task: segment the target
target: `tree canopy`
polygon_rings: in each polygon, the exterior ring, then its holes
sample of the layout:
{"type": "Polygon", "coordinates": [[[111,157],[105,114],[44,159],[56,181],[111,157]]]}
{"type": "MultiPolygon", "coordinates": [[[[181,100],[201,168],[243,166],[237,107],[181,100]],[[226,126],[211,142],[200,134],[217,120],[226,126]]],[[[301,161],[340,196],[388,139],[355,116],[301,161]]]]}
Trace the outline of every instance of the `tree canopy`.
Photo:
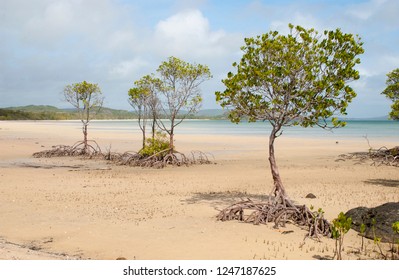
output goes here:
{"type": "Polygon", "coordinates": [[[357,95],[347,82],[359,79],[359,72],[353,67],[361,61],[357,56],[363,53],[362,44],[359,37],[344,33],[339,29],[332,31],[324,31],[322,35],[313,29],[307,30],[299,26],[289,25],[291,31],[287,36],[274,31],[252,38],[245,38],[245,45],[241,49],[244,54],[239,63],[234,63],[237,73],[228,73],[228,77],[222,81],[226,87],[225,91],[216,93],[217,99],[223,107],[228,107],[232,109],[229,116],[232,121],[239,122],[243,116],[248,116],[250,121],[267,120],[279,131],[283,126],[300,125],[305,127],[316,125],[326,126],[326,120],[333,116],[333,126],[343,125],[334,117],[334,113],[346,114],[347,105],[357,95]]]}
{"type": "Polygon", "coordinates": [[[399,68],[397,68],[387,74],[386,86],[387,86],[382,93],[384,95],[394,103],[391,106],[391,111],[389,115],[391,119],[395,120],[399,120],[399,68]]]}
{"type": "Polygon", "coordinates": [[[84,82],[76,83],[72,84],[65,87],[63,92],[65,100],[75,107],[81,115],[82,122],[88,122],[90,119],[90,114],[93,113],[93,108],[100,109],[103,103],[103,98],[101,90],[98,84],[88,83],[90,82],[82,81],[84,82]]]}

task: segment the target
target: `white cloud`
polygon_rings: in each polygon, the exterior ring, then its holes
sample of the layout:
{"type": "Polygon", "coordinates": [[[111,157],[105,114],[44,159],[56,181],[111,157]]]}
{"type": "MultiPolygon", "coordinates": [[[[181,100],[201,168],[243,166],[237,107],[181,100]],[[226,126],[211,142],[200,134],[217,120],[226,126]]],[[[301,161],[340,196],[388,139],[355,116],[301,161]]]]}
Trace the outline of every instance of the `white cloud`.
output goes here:
{"type": "Polygon", "coordinates": [[[106,44],[107,48],[114,51],[126,49],[133,49],[137,44],[138,39],[136,39],[136,37],[132,31],[133,30],[117,30],[111,34],[110,35],[107,39],[106,44]]]}
{"type": "Polygon", "coordinates": [[[51,37],[51,39],[56,39],[64,35],[63,33],[67,32],[71,29],[71,25],[75,20],[72,6],[69,1],[61,1],[52,3],[45,7],[43,12],[39,13],[35,16],[27,20],[26,25],[26,32],[31,35],[37,36],[38,35],[51,37]]]}
{"type": "Polygon", "coordinates": [[[131,60],[122,61],[118,63],[110,69],[109,74],[111,79],[127,79],[131,80],[135,75],[142,67],[146,67],[149,63],[140,58],[135,58],[131,60]]]}
{"type": "Polygon", "coordinates": [[[156,26],[155,33],[156,50],[169,56],[176,54],[194,57],[213,56],[221,55],[225,49],[223,42],[227,37],[224,31],[212,31],[208,21],[199,10],[186,10],[159,22],[156,26]]]}

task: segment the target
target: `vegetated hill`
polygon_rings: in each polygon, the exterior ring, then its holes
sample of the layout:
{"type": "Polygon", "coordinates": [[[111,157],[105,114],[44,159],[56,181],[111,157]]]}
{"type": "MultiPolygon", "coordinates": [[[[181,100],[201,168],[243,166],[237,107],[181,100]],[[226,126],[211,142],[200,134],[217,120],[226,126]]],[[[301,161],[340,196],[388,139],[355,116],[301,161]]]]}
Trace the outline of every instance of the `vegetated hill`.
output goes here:
{"type": "Polygon", "coordinates": [[[196,115],[196,116],[201,117],[220,117],[227,116],[228,112],[228,111],[220,109],[203,109],[205,110],[200,110],[196,115]]]}
{"type": "MultiPolygon", "coordinates": [[[[42,105],[29,105],[27,106],[0,108],[0,120],[71,120],[80,119],[79,115],[75,109],[60,109],[54,106],[42,105]]],[[[136,113],[125,110],[121,110],[102,107],[93,117],[93,119],[129,119],[138,118],[136,113]]],[[[202,110],[196,114],[187,117],[189,118],[200,119],[225,119],[226,113],[225,111],[218,109],[209,109],[205,110],[202,110]]]]}
{"type": "MultiPolygon", "coordinates": [[[[56,107],[52,106],[42,105],[28,105],[30,106],[11,107],[0,109],[0,120],[67,120],[80,119],[79,115],[75,109],[60,109],[56,107]]],[[[94,115],[93,119],[129,119],[137,117],[134,113],[124,110],[116,110],[104,107],[100,110],[94,115]]]]}
{"type": "Polygon", "coordinates": [[[4,108],[4,109],[16,111],[33,112],[58,112],[63,111],[62,109],[58,109],[58,108],[54,106],[44,105],[26,105],[28,106],[10,107],[4,108]]]}
{"type": "Polygon", "coordinates": [[[56,120],[73,119],[73,115],[69,113],[63,112],[54,107],[47,110],[43,108],[36,110],[36,108],[32,110],[28,108],[30,106],[26,106],[20,109],[18,107],[6,108],[0,109],[0,120],[56,120]],[[58,110],[54,110],[54,108],[57,109],[58,110]]]}
{"type": "Polygon", "coordinates": [[[94,119],[132,119],[137,117],[137,114],[134,114],[136,113],[125,110],[121,110],[108,108],[106,107],[102,107],[95,115],[93,118],[94,119]]]}

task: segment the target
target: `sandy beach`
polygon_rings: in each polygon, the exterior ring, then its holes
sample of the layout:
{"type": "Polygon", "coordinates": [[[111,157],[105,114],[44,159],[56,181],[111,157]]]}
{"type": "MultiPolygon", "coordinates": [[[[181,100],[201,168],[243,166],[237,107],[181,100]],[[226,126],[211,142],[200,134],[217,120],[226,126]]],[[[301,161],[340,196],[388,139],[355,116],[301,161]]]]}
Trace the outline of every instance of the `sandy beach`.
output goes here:
{"type": "MultiPolygon", "coordinates": [[[[61,122],[3,121],[0,125],[0,259],[97,259],[114,260],[118,258],[151,260],[160,259],[327,259],[333,257],[334,239],[322,238],[320,242],[305,238],[306,231],[292,225],[277,229],[273,228],[273,224],[257,226],[236,221],[222,222],[216,220],[217,211],[245,197],[257,199],[265,198],[269,194],[272,184],[267,157],[267,136],[224,135],[176,134],[176,147],[182,152],[188,153],[194,149],[213,154],[215,164],[157,169],[117,166],[101,160],[85,160],[77,158],[56,158],[34,159],[32,153],[46,149],[58,144],[72,144],[83,137],[78,126],[65,125],[61,122]]],[[[373,207],[390,201],[399,202],[399,177],[397,168],[385,166],[375,167],[369,163],[359,164],[353,161],[337,161],[339,154],[368,150],[366,139],[296,138],[283,136],[277,140],[276,149],[278,163],[283,181],[290,197],[296,202],[323,209],[328,220],[334,219],[340,213],[359,206],[373,207]],[[316,199],[304,198],[309,193],[316,194],[316,199]]],[[[96,140],[104,150],[108,148],[118,152],[138,150],[140,146],[140,134],[127,131],[93,131],[89,130],[89,138],[96,140]]],[[[373,258],[373,255],[358,255],[361,239],[352,229],[345,238],[343,259],[373,258]]],[[[373,141],[374,146],[394,146],[398,143],[373,141]]],[[[366,245],[371,251],[374,245],[371,240],[366,245]]]]}

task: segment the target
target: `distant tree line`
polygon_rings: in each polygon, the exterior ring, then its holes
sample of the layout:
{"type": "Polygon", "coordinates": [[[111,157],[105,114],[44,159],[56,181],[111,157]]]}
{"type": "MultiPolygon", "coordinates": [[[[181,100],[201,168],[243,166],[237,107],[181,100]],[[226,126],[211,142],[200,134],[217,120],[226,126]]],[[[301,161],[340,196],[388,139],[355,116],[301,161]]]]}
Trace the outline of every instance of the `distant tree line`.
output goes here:
{"type": "MultiPolygon", "coordinates": [[[[0,108],[0,120],[80,120],[79,114],[74,110],[61,109],[51,106],[25,106],[21,107],[0,108]],[[48,108],[46,110],[42,107],[48,108]]],[[[135,111],[119,110],[104,107],[92,118],[95,120],[107,120],[130,119],[137,119],[139,114],[135,111]]],[[[227,113],[221,113],[216,115],[214,113],[207,115],[188,114],[187,119],[213,119],[218,120],[223,119],[227,119],[227,113]]],[[[180,113],[176,118],[181,118],[180,113]]],[[[160,115],[161,118],[166,117],[161,114],[160,115]]]]}
{"type": "Polygon", "coordinates": [[[0,109],[0,120],[65,120],[77,118],[76,117],[74,113],[52,112],[44,112],[46,111],[38,112],[26,111],[22,110],[12,109],[0,109]]]}

